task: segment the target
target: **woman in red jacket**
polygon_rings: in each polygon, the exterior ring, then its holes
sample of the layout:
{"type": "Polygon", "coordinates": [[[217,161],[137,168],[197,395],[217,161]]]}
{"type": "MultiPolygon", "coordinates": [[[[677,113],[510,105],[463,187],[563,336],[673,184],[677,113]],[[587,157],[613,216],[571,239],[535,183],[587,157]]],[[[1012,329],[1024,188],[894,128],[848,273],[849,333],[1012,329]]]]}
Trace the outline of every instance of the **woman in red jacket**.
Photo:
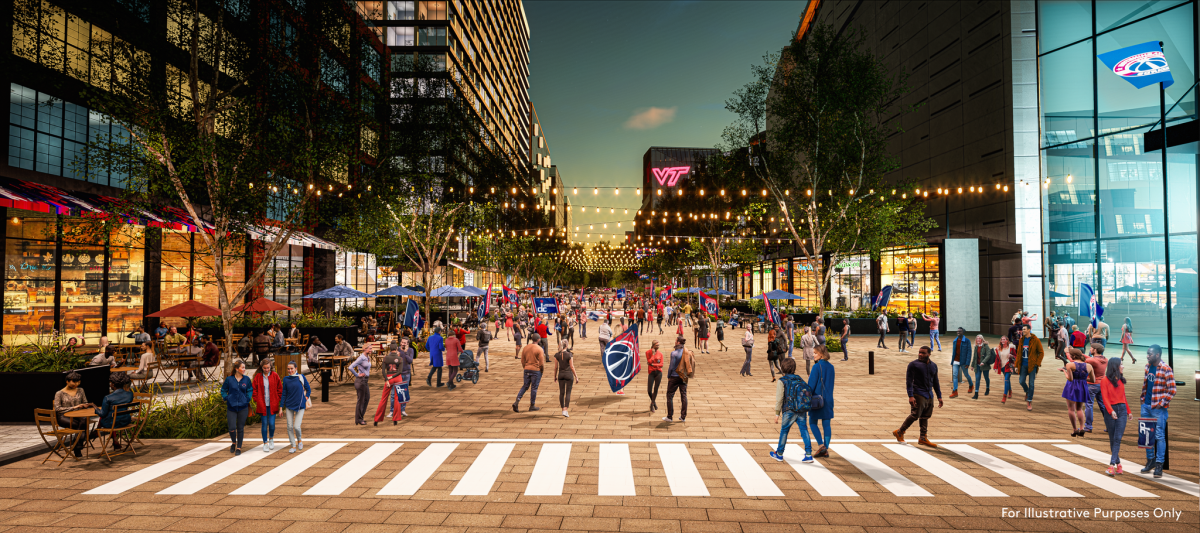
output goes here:
{"type": "Polygon", "coordinates": [[[263,445],[263,451],[267,452],[274,449],[273,437],[275,428],[275,421],[281,405],[282,387],[282,381],[278,374],[273,371],[274,360],[268,357],[261,362],[259,372],[253,377],[253,397],[257,414],[262,415],[261,430],[263,445]]]}
{"type": "Polygon", "coordinates": [[[653,341],[650,349],[645,352],[646,365],[648,370],[647,378],[648,382],[648,394],[651,402],[650,413],[655,412],[657,408],[656,399],[661,382],[663,363],[663,355],[659,350],[659,341],[653,341]]]}

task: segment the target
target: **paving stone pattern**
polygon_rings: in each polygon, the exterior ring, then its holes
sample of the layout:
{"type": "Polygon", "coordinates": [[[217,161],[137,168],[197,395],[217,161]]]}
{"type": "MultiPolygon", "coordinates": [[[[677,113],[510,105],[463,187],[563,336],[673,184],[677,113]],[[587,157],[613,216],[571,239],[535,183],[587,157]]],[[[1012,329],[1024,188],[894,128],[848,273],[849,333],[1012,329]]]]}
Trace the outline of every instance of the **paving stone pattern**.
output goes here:
{"type": "MultiPolygon", "coordinates": [[[[1095,433],[1073,439],[1061,394],[1063,378],[1051,360],[1039,377],[1033,412],[1026,411],[1014,376],[1018,398],[1001,405],[1002,377],[994,376],[990,396],[950,398],[949,351],[936,353],[946,406],[935,410],[930,435],[933,440],[978,439],[971,446],[1082,495],[1053,499],[946,449],[922,451],[1007,495],[1003,497],[974,497],[884,446],[909,410],[903,387],[904,366],[916,355],[877,350],[874,376],[867,373],[867,348],[876,344],[873,336],[854,337],[849,362],[833,361],[837,371],[833,455],[820,462],[859,496],[824,497],[788,463],[776,463],[766,455],[778,433],[772,410],[774,390],[765,358],[765,335],[758,335],[752,377],[737,376],[745,355],[738,342],[743,330],[726,331],[729,350],[697,355],[698,373],[690,386],[688,422],[664,423],[666,378],[659,392],[659,412],[649,414],[643,374],[633,380],[623,397],[610,392],[600,364],[596,339],[576,339],[575,357],[582,382],[575,386],[570,418],[561,417],[556,383],[543,380],[538,400],[541,412],[527,412],[528,395],[514,414],[510,406],[522,379],[511,340],[492,341],[491,371],[453,391],[424,386],[425,362],[418,361],[409,414],[399,425],[354,426],[352,384],[334,385],[329,403],[318,403],[305,416],[306,453],[329,442],[344,444],[335,452],[264,495],[229,495],[298,455],[288,455],[282,416],[276,428],[277,451],[188,495],[156,494],[230,459],[226,448],[119,494],[89,495],[85,492],[203,445],[200,441],[149,441],[138,456],[41,465],[41,457],[0,467],[0,531],[321,531],[718,531],[1165,531],[1200,531],[1197,497],[1129,473],[1115,479],[1156,498],[1123,497],[1002,447],[1006,439],[1027,441],[1027,446],[1102,474],[1105,465],[1041,440],[1049,439],[1107,452],[1108,444],[1098,412],[1095,433]],[[413,496],[381,496],[377,493],[431,444],[424,440],[407,440],[335,497],[303,495],[378,443],[379,439],[430,439],[458,446],[413,496]],[[546,439],[573,439],[560,497],[525,495],[546,439]],[[737,440],[784,497],[749,497],[713,445],[721,440],[737,440]],[[657,444],[682,438],[709,497],[676,496],[669,480],[657,444]],[[608,440],[628,446],[636,496],[600,496],[600,448],[608,440]],[[489,443],[518,440],[485,496],[451,494],[489,443]],[[843,438],[928,492],[930,497],[898,496],[837,452],[843,438]],[[1180,510],[1183,516],[1174,518],[1096,519],[1013,518],[1001,516],[1003,509],[1180,510]]],[[[1193,484],[1197,482],[1200,409],[1185,386],[1171,406],[1171,475],[1193,484]]],[[[1133,423],[1126,433],[1121,457],[1141,463],[1133,423]]],[[[257,426],[248,428],[244,454],[262,454],[257,426]]],[[[643,335],[643,352],[657,338],[666,354],[675,335],[643,335]]],[[[1141,370],[1130,371],[1129,400],[1136,402],[1141,370]]],[[[372,376],[372,413],[383,381],[372,376]]],[[[791,445],[801,444],[798,430],[792,429],[791,445]]]]}

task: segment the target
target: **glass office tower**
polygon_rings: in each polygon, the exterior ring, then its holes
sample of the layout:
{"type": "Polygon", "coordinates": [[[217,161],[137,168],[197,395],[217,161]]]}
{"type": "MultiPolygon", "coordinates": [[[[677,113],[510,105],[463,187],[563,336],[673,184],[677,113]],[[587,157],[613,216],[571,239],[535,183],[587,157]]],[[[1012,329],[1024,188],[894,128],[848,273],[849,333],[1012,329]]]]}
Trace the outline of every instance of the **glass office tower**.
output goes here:
{"type": "Polygon", "coordinates": [[[1106,309],[1104,319],[1112,329],[1108,355],[1119,355],[1120,326],[1129,318],[1139,363],[1150,343],[1172,348],[1177,373],[1197,367],[1198,312],[1197,263],[1197,208],[1198,202],[1196,87],[1197,47],[1196,1],[1044,1],[1037,1],[1043,219],[1042,223],[1046,308],[1077,317],[1080,283],[1093,286],[1106,309]],[[1159,85],[1138,89],[1112,72],[1096,55],[1149,41],[1161,41],[1175,83],[1162,93],[1167,115],[1167,151],[1164,165],[1159,85]]]}

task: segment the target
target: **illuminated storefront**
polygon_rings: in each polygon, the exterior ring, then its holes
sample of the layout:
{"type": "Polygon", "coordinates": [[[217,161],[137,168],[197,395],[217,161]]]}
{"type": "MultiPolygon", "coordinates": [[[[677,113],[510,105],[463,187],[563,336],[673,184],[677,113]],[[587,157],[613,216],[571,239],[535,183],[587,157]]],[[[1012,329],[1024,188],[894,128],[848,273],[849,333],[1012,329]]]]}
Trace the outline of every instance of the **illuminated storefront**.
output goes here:
{"type": "Polygon", "coordinates": [[[855,310],[865,305],[869,306],[873,294],[871,283],[871,263],[869,255],[856,255],[840,259],[836,265],[832,265],[831,286],[831,303],[834,309],[842,309],[855,310]]]}
{"type": "Polygon", "coordinates": [[[892,285],[893,289],[888,307],[902,312],[921,313],[941,312],[940,292],[941,294],[938,247],[921,247],[919,248],[896,248],[885,250],[880,256],[880,286],[892,285]]]}

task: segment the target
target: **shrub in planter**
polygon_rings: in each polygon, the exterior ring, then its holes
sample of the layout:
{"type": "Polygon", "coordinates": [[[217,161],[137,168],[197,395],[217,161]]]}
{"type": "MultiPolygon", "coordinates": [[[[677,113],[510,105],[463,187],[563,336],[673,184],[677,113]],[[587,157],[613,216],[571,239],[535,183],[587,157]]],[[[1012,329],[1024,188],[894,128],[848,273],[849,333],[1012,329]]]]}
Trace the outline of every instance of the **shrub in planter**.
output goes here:
{"type": "MultiPolygon", "coordinates": [[[[229,434],[226,416],[227,409],[225,401],[221,398],[219,386],[211,387],[205,388],[199,396],[191,401],[168,404],[155,404],[141,436],[147,438],[190,439],[209,439],[229,434]]],[[[247,421],[247,427],[261,421],[261,416],[255,414],[256,404],[251,400],[249,417],[247,421]]],[[[253,442],[252,436],[247,436],[246,441],[253,442]]],[[[277,425],[281,422],[277,418],[277,425]]]]}
{"type": "Polygon", "coordinates": [[[91,356],[69,350],[65,350],[61,345],[55,344],[26,344],[3,347],[0,351],[0,372],[61,372],[84,367],[91,356]]]}
{"type": "Polygon", "coordinates": [[[839,338],[831,335],[827,335],[825,345],[830,354],[841,352],[841,346],[839,338]]]}

